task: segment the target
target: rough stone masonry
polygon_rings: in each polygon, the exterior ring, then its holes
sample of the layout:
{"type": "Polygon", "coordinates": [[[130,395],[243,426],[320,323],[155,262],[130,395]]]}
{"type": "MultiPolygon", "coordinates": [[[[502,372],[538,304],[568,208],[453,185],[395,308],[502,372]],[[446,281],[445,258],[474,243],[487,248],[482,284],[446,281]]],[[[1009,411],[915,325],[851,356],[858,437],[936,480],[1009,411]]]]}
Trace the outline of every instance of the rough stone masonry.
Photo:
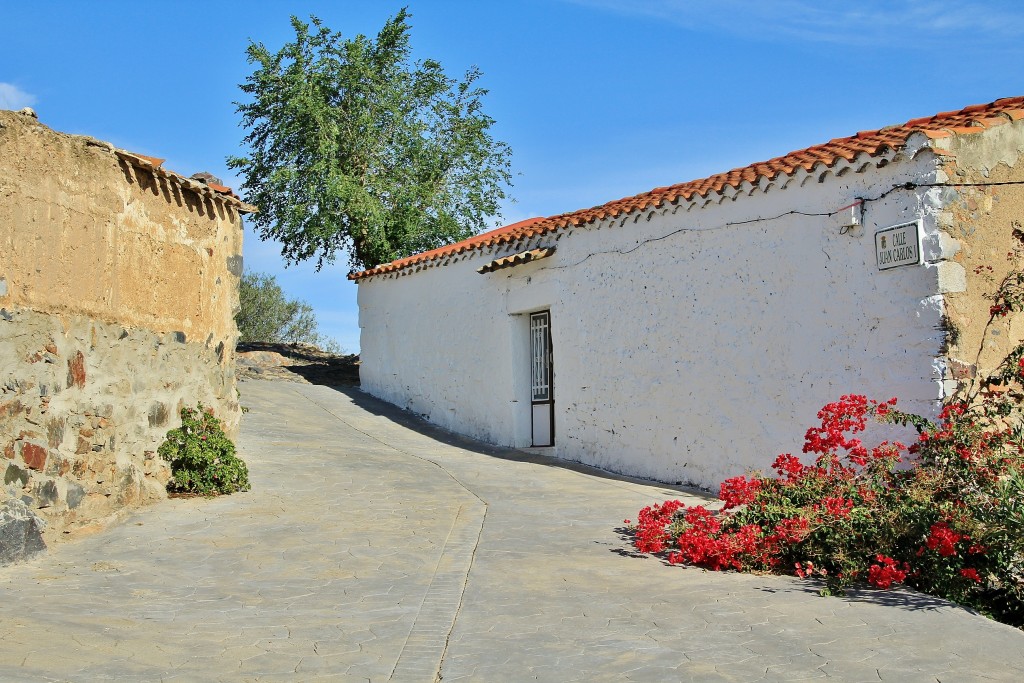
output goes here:
{"type": "Polygon", "coordinates": [[[233,320],[242,263],[242,213],[254,210],[217,185],[186,178],[161,168],[162,161],[127,152],[91,138],[58,133],[39,123],[33,112],[0,111],[0,474],[0,565],[35,554],[62,537],[102,527],[131,507],[164,497],[169,468],[155,454],[167,430],[179,424],[179,408],[199,402],[214,409],[230,434],[237,430],[240,416],[233,365],[236,330],[233,320]]]}

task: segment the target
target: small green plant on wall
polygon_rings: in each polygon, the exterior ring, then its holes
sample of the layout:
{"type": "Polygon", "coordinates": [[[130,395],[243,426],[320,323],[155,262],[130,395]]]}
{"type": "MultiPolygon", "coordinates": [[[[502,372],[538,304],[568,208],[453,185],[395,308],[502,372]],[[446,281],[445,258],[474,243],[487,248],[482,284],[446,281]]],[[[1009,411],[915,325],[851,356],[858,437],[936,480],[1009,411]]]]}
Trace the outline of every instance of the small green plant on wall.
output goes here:
{"type": "Polygon", "coordinates": [[[247,465],[236,456],[234,443],[224,434],[220,420],[213,415],[212,409],[206,408],[200,403],[197,408],[184,407],[181,411],[182,426],[168,431],[165,442],[157,449],[160,457],[171,464],[172,477],[167,486],[169,492],[206,495],[227,494],[250,489],[247,465]]]}

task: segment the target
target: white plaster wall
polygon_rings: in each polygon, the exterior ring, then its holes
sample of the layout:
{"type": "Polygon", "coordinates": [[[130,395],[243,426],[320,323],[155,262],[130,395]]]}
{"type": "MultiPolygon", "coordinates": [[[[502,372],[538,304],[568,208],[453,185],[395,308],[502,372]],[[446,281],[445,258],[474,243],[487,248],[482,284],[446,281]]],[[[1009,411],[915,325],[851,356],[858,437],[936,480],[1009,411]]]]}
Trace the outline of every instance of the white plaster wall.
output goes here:
{"type": "Polygon", "coordinates": [[[849,392],[884,399],[897,395],[903,408],[931,415],[943,391],[936,359],[942,342],[938,267],[933,263],[878,272],[874,254],[874,230],[912,220],[922,220],[926,258],[938,259],[937,191],[899,190],[866,205],[863,230],[840,235],[840,218],[782,214],[832,212],[859,197],[877,198],[896,184],[935,180],[936,158],[928,151],[878,169],[760,191],[701,208],[669,207],[650,214],[575,230],[557,240],[551,235],[518,247],[557,245],[553,258],[480,276],[474,269],[508,251],[485,254],[397,278],[372,278],[359,284],[363,388],[370,393],[410,409],[447,428],[503,445],[529,446],[527,312],[551,308],[555,375],[555,456],[642,477],[714,487],[726,477],[768,465],[779,452],[800,453],[803,434],[823,404],[849,392]]]}
{"type": "Polygon", "coordinates": [[[358,291],[361,334],[361,386],[366,392],[414,412],[443,427],[492,443],[511,445],[508,426],[513,417],[511,350],[513,320],[501,313],[501,300],[496,291],[464,261],[451,267],[433,268],[405,277],[360,284],[358,291]]]}

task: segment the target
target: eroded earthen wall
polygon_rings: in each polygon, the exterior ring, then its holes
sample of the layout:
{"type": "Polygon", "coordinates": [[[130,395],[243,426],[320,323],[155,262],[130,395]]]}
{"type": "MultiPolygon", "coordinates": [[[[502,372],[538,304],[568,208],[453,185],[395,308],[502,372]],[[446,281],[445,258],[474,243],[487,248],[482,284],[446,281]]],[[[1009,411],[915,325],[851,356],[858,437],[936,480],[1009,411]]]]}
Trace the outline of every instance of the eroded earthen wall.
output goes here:
{"type": "Polygon", "coordinates": [[[947,376],[950,387],[971,388],[977,380],[989,376],[1011,350],[1024,339],[1024,320],[1019,316],[992,316],[993,294],[1010,273],[1024,268],[1020,255],[1024,249],[1024,184],[1024,120],[995,127],[982,133],[958,135],[950,140],[945,170],[950,186],[945,189],[945,211],[940,218],[940,227],[946,234],[952,259],[963,267],[963,284],[946,295],[945,306],[950,343],[947,376]]]}
{"type": "Polygon", "coordinates": [[[233,350],[237,332],[233,320],[241,263],[242,230],[237,201],[190,189],[186,180],[158,172],[98,141],[54,132],[27,115],[0,110],[0,469],[3,473],[0,506],[24,506],[46,519],[46,541],[99,525],[126,508],[163,496],[169,470],[155,453],[167,430],[179,423],[179,408],[201,402],[214,408],[230,433],[237,430],[240,414],[233,372],[233,350]]]}

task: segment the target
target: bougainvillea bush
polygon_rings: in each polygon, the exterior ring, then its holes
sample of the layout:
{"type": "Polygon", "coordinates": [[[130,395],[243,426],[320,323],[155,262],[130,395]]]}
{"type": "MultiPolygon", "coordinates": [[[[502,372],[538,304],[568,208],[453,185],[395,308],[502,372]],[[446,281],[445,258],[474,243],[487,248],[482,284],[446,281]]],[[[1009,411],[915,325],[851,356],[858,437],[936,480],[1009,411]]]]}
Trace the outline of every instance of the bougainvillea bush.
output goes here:
{"type": "MultiPolygon", "coordinates": [[[[772,473],[733,477],[720,485],[721,511],[670,501],[642,509],[632,529],[637,550],[663,554],[669,563],[694,565],[714,570],[729,569],[793,574],[824,581],[823,593],[838,593],[863,582],[884,590],[900,583],[963,604],[1007,623],[1024,628],[1024,346],[1014,348],[987,377],[964,384],[934,421],[896,409],[896,398],[881,402],[850,394],[820,410],[820,426],[807,429],[803,450],[806,460],[783,453],[771,465],[772,473]],[[869,447],[860,439],[871,420],[913,428],[911,444],[885,441],[869,447]]],[[[1013,223],[1013,249],[1006,255],[1011,267],[1001,281],[992,280],[993,267],[981,266],[974,272],[991,283],[989,320],[982,334],[983,343],[999,320],[1024,310],[1024,227],[1013,223]]]]}
{"type": "MultiPolygon", "coordinates": [[[[820,410],[821,425],[807,430],[803,452],[813,457],[813,465],[789,454],[779,455],[771,465],[773,473],[733,477],[720,486],[721,511],[670,501],[642,509],[633,528],[635,546],[639,551],[664,554],[668,562],[708,568],[783,573],[824,580],[824,593],[839,593],[858,582],[885,589],[899,583],[964,604],[1007,623],[1024,626],[1024,460],[1017,408],[1022,395],[1014,391],[988,390],[970,401],[948,404],[934,422],[897,410],[895,399],[880,402],[850,394],[820,410]],[[887,440],[869,447],[859,437],[871,420],[917,427],[917,440],[909,445],[887,440]]],[[[1024,347],[1009,356],[1000,371],[1003,378],[1024,379],[1024,347]]]]}

